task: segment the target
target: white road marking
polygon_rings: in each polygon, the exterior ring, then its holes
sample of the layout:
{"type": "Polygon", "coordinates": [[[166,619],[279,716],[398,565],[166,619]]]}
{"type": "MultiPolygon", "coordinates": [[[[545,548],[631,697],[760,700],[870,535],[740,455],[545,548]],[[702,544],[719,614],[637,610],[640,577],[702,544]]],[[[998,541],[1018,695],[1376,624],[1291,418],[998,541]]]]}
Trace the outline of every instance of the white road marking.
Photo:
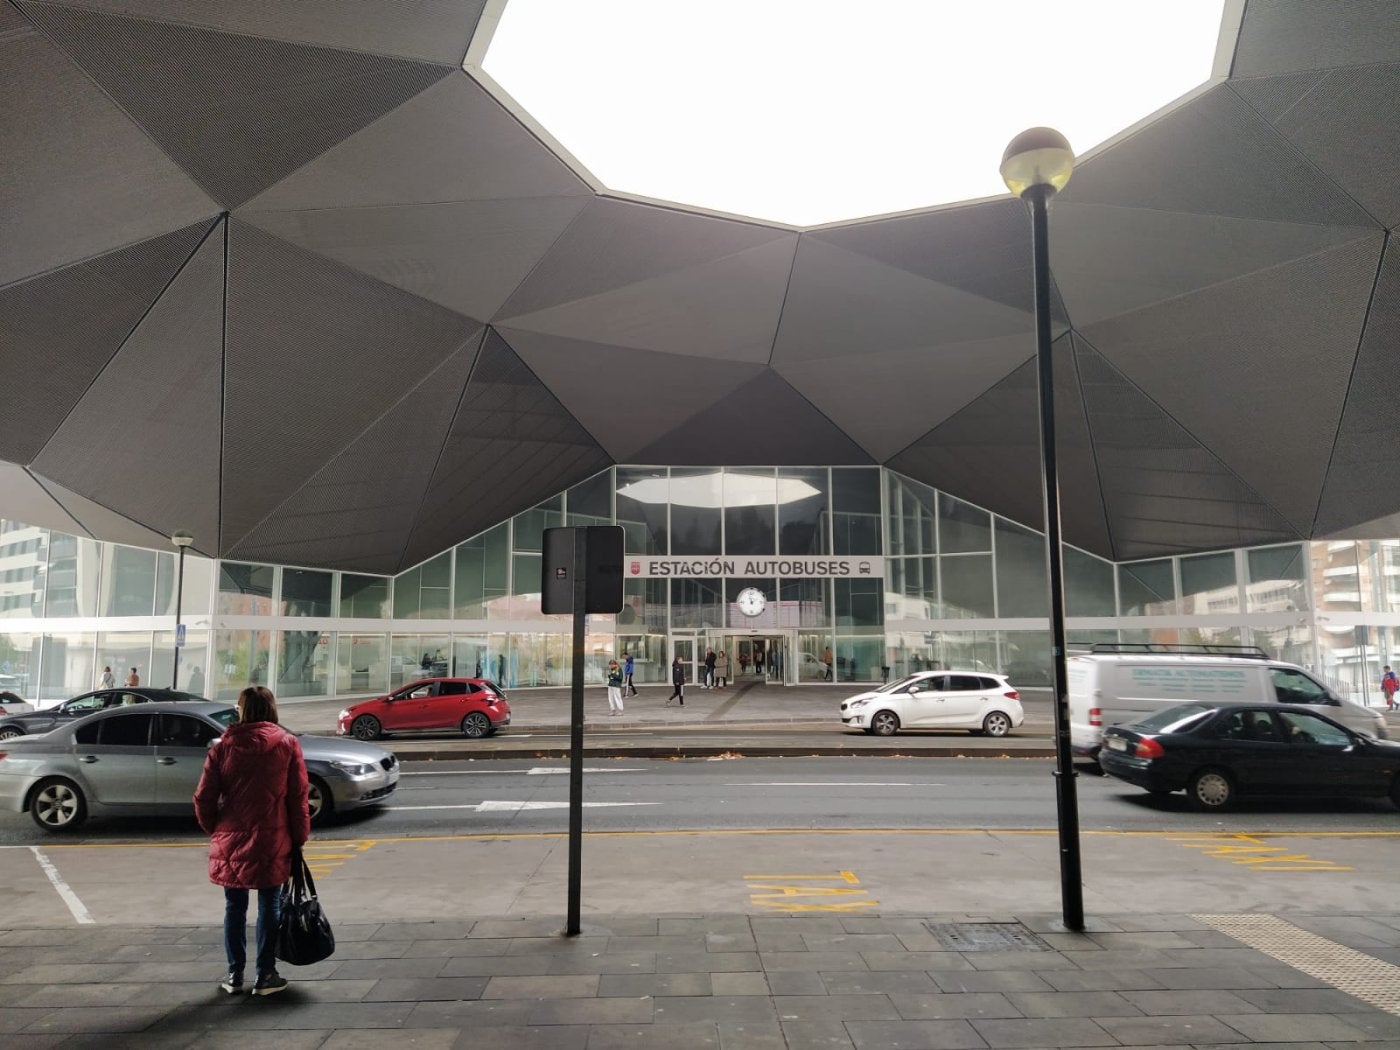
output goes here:
{"type": "MultiPolygon", "coordinates": [[[[515,769],[490,769],[405,772],[400,775],[404,777],[415,776],[445,776],[499,774],[534,775],[557,774],[567,774],[571,771],[565,767],[535,767],[527,770],[515,769]]],[[[585,768],[581,772],[588,773],[601,773],[647,771],[642,767],[612,768],[585,768]]]]}
{"type": "Polygon", "coordinates": [[[729,782],[724,786],[793,787],[821,787],[825,788],[836,787],[938,787],[946,786],[939,783],[888,782],[863,782],[826,781],[822,782],[729,782]]]}
{"type": "Polygon", "coordinates": [[[79,924],[93,924],[96,922],[76,894],[61,876],[54,865],[38,846],[29,846],[32,852],[57,892],[79,924]]]}
{"type": "MultiPolygon", "coordinates": [[[[478,812],[518,812],[522,810],[543,810],[566,809],[570,804],[566,801],[524,801],[488,800],[478,804],[433,805],[409,806],[390,806],[385,808],[392,811],[465,810],[472,810],[478,812]]],[[[583,808],[644,806],[663,804],[658,802],[583,802],[583,808]]]]}

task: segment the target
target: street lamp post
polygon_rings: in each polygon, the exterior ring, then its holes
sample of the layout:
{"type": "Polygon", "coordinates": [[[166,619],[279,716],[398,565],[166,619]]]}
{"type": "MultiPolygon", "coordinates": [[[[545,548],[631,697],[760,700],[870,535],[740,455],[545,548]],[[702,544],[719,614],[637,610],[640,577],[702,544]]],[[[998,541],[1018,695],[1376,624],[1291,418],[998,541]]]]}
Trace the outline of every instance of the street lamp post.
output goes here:
{"type": "Polygon", "coordinates": [[[178,689],[178,672],[181,643],[179,635],[181,622],[184,563],[187,548],[192,545],[194,538],[190,533],[184,530],[179,530],[172,535],[171,540],[178,550],[177,588],[175,612],[176,637],[175,641],[171,689],[178,689]]]}
{"type": "Polygon", "coordinates": [[[1075,159],[1067,140],[1059,132],[1044,127],[1029,129],[1014,138],[1005,151],[999,171],[1011,192],[1027,202],[1031,207],[1042,477],[1050,611],[1054,697],[1054,726],[1056,742],[1056,784],[1063,922],[1068,930],[1083,930],[1084,924],[1077,802],[1069,728],[1062,548],[1055,438],[1047,209],[1048,200],[1069,181],[1075,159]]]}

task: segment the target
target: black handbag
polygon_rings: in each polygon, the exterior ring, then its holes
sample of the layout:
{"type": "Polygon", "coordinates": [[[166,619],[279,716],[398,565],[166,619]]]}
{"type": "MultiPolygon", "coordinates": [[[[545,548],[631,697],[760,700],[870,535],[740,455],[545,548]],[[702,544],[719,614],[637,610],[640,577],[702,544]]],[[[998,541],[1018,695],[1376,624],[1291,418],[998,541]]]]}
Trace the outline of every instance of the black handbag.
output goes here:
{"type": "Polygon", "coordinates": [[[280,910],[275,953],[277,958],[291,965],[310,965],[330,957],[335,951],[335,938],[329,921],[318,900],[312,875],[300,850],[295,850],[293,857],[291,875],[280,894],[280,910]]]}

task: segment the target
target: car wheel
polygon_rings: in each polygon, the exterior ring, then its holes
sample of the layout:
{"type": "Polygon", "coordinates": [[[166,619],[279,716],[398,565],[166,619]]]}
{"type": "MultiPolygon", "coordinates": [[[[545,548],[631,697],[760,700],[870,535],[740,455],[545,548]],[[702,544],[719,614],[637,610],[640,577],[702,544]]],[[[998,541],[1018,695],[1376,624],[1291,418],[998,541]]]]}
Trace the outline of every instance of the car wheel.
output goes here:
{"type": "Polygon", "coordinates": [[[350,727],[351,733],[356,739],[369,741],[376,739],[381,735],[382,726],[378,719],[369,715],[363,715],[354,719],[350,727]]]}
{"type": "Polygon", "coordinates": [[[900,725],[899,717],[893,712],[888,710],[881,710],[871,717],[871,732],[879,736],[891,736],[898,732],[900,725]]]}
{"type": "Polygon", "coordinates": [[[982,725],[982,732],[988,736],[999,737],[1007,735],[1012,728],[1010,718],[1002,711],[993,711],[986,716],[982,725]]]}
{"type": "Polygon", "coordinates": [[[53,832],[71,830],[81,825],[87,817],[85,800],[80,789],[73,782],[60,778],[51,778],[39,782],[31,796],[29,809],[34,822],[43,830],[53,832]]]}
{"type": "Polygon", "coordinates": [[[490,720],[485,714],[479,712],[472,712],[465,716],[461,724],[461,730],[464,735],[470,738],[481,738],[489,735],[492,729],[490,720]]]}
{"type": "Polygon", "coordinates": [[[1234,798],[1234,786],[1228,774],[1218,769],[1208,768],[1196,772],[1188,782],[1187,793],[1193,807],[1203,811],[1219,811],[1229,807],[1234,798]]]}
{"type": "Polygon", "coordinates": [[[313,775],[309,777],[308,788],[308,805],[310,824],[314,827],[322,826],[329,822],[334,812],[334,802],[333,797],[328,787],[320,778],[313,775]]]}
{"type": "Polygon", "coordinates": [[[23,735],[23,731],[16,727],[10,725],[0,729],[0,740],[12,739],[23,735]]]}

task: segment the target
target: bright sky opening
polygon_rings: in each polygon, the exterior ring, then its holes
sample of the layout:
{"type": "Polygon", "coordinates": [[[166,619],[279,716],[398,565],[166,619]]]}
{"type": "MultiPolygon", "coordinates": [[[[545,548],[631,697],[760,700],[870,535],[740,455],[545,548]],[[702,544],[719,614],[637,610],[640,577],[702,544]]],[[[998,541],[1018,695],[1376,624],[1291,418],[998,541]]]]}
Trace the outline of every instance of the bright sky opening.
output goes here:
{"type": "Polygon", "coordinates": [[[1003,194],[998,168],[1006,144],[1025,128],[1047,124],[1066,135],[1077,154],[1083,154],[1211,79],[1226,0],[1064,0],[1055,6],[1029,0],[840,0],[508,0],[483,68],[608,189],[795,225],[812,225],[1003,194]]]}

